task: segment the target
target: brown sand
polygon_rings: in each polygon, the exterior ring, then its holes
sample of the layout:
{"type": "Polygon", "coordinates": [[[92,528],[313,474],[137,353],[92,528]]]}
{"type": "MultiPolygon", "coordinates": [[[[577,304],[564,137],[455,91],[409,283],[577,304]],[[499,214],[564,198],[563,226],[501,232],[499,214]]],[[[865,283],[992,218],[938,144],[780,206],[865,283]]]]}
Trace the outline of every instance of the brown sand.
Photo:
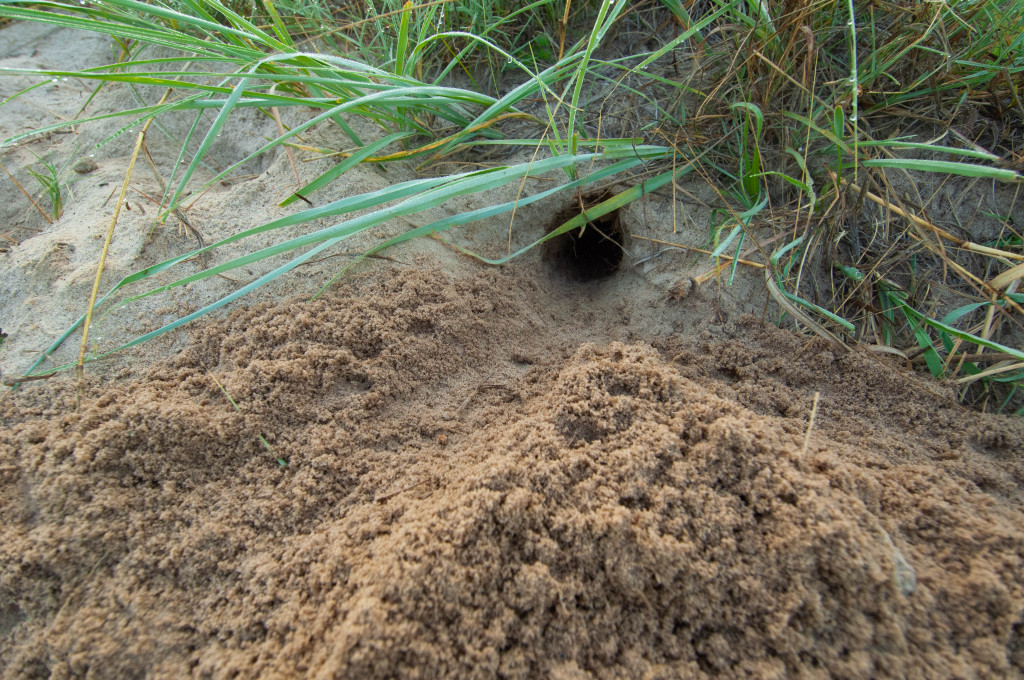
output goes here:
{"type": "Polygon", "coordinates": [[[827,345],[746,320],[702,339],[663,338],[652,343],[572,343],[540,318],[530,285],[499,272],[459,277],[411,270],[378,276],[309,305],[259,306],[207,327],[187,352],[132,381],[95,391],[77,411],[68,385],[31,385],[0,399],[0,674],[3,678],[680,677],[1006,678],[1024,675],[1024,512],[1024,428],[1019,421],[965,411],[942,386],[909,376],[873,357],[839,354],[827,345]],[[804,441],[815,390],[822,396],[806,451],[804,441]],[[217,381],[243,410],[234,412],[217,381]]]}

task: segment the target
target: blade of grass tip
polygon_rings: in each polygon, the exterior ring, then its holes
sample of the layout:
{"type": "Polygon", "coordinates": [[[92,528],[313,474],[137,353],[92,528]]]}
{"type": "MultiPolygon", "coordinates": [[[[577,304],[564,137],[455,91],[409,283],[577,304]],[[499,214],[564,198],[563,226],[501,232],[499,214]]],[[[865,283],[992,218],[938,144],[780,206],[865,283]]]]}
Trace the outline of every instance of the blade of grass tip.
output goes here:
{"type": "MultiPolygon", "coordinates": [[[[428,88],[421,86],[409,88],[400,88],[390,91],[379,92],[343,102],[291,129],[283,136],[274,139],[224,170],[218,173],[201,186],[200,190],[212,185],[231,172],[241,164],[282,143],[286,139],[299,134],[322,121],[338,113],[358,109],[363,106],[378,104],[392,107],[413,106],[423,103],[417,97],[421,95],[439,94],[443,95],[451,93],[460,94],[467,92],[450,88],[428,88]]],[[[468,93],[467,96],[475,100],[494,101],[493,98],[468,93]]],[[[222,116],[229,106],[225,101],[210,102],[222,107],[222,116]]],[[[197,151],[189,168],[198,164],[201,157],[197,151]]],[[[187,180],[183,177],[177,191],[178,195],[182,192],[184,184],[187,180]]],[[[208,132],[207,139],[212,143],[208,132]]],[[[457,134],[452,140],[459,139],[457,134]]],[[[176,201],[170,205],[177,205],[176,201]]],[[[225,124],[221,120],[220,125],[225,124]]]]}
{"type": "MultiPolygon", "coordinates": [[[[161,219],[165,219],[170,209],[178,205],[179,197],[184,191],[189,180],[213,143],[243,94],[245,88],[246,80],[241,78],[223,105],[184,173],[161,219]]],[[[266,59],[260,61],[250,69],[249,73],[253,75],[266,59]]]]}
{"type": "Polygon", "coordinates": [[[745,230],[740,236],[735,251],[735,255],[732,264],[728,285],[732,286],[735,276],[741,258],[744,241],[746,235],[745,230]]]}
{"type": "MultiPolygon", "coordinates": [[[[86,312],[77,364],[78,375],[81,389],[81,382],[84,378],[84,363],[88,342],[88,336],[93,312],[107,256],[121,208],[125,201],[128,188],[134,167],[143,144],[145,134],[153,119],[149,118],[138,134],[136,142],[114,211],[106,235],[86,312]]],[[[167,91],[158,104],[163,104],[171,91],[167,91]]]]}
{"type": "Polygon", "coordinates": [[[785,290],[781,290],[784,295],[793,302],[799,304],[820,314],[831,320],[844,328],[851,333],[855,332],[855,326],[847,320],[824,308],[785,290]]]}
{"type": "MultiPolygon", "coordinates": [[[[557,93],[552,89],[555,84],[562,81],[570,71],[575,73],[580,67],[575,63],[583,59],[582,53],[572,52],[557,63],[535,75],[519,62],[513,60],[531,76],[529,80],[515,88],[505,95],[492,106],[479,115],[471,124],[476,124],[495,115],[495,112],[511,108],[520,101],[539,92],[544,100],[549,121],[554,120],[555,114],[547,97],[550,97],[556,101],[559,106],[568,106],[565,97],[557,93]]],[[[550,123],[552,127],[551,131],[559,145],[563,142],[554,123],[550,123]]]]}
{"type": "Polygon", "coordinates": [[[780,287],[776,284],[770,267],[765,267],[765,274],[766,286],[771,296],[782,309],[817,334],[849,352],[854,351],[832,333],[812,319],[795,305],[780,287]]]}
{"type": "Polygon", "coordinates": [[[108,114],[100,114],[70,121],[64,121],[18,134],[3,140],[1,146],[10,146],[22,140],[43,135],[61,129],[113,118],[135,117],[131,122],[123,126],[98,144],[100,145],[130,130],[148,118],[157,118],[161,115],[173,111],[184,111],[195,108],[203,94],[193,94],[179,100],[152,107],[144,107],[122,111],[118,111],[108,114]]]}
{"type": "Polygon", "coordinates": [[[1019,360],[1024,362],[1024,352],[1007,346],[955,328],[939,321],[932,319],[917,311],[900,298],[897,298],[900,308],[906,315],[920,326],[927,325],[941,332],[945,332],[952,336],[983,347],[1007,354],[1019,360]]]}
{"type": "MultiPolygon", "coordinates": [[[[124,279],[108,292],[104,299],[124,286],[156,275],[184,261],[206,253],[233,242],[266,232],[320,219],[371,208],[443,185],[451,181],[451,177],[439,177],[409,180],[378,190],[338,200],[325,205],[287,215],[267,223],[228,236],[214,243],[147,268],[124,279]]],[[[285,253],[277,248],[290,245],[286,243],[273,248],[273,254],[285,253]]],[[[222,272],[216,268],[201,273],[210,275],[222,272]]],[[[158,291],[151,291],[140,296],[129,298],[128,302],[151,294],[158,291]]],[[[261,253],[259,251],[246,257],[251,258],[261,253]]]]}
{"type": "Polygon", "coordinates": [[[834,342],[848,351],[853,350],[832,333],[813,320],[795,305],[798,304],[821,314],[843,327],[850,332],[855,332],[855,327],[850,322],[827,310],[785,290],[782,279],[782,271],[787,268],[780,268],[779,261],[782,256],[802,243],[804,239],[802,235],[773,252],[769,259],[771,266],[765,268],[766,284],[771,295],[782,308],[816,333],[834,342]]]}
{"type": "MultiPolygon", "coordinates": [[[[224,43],[206,42],[167,27],[138,26],[119,22],[106,11],[91,13],[75,8],[88,16],[78,16],[38,10],[16,8],[9,5],[0,4],[0,16],[42,23],[103,34],[111,37],[180,50],[186,49],[197,54],[213,56],[225,54],[248,60],[262,53],[251,48],[244,49],[224,43]]],[[[63,5],[53,5],[63,10],[68,8],[63,5]]],[[[222,27],[214,22],[213,26],[222,27]]]]}
{"type": "Polygon", "coordinates": [[[1014,384],[1010,390],[1006,398],[997,409],[997,413],[1003,413],[1015,395],[1019,385],[1014,384]]]}
{"type": "MultiPolygon", "coordinates": [[[[590,208],[567,221],[542,237],[505,257],[494,259],[487,258],[466,249],[456,246],[461,252],[487,264],[502,265],[551,239],[578,228],[635,200],[646,194],[654,191],[672,180],[673,176],[677,178],[695,169],[690,163],[675,171],[671,170],[646,180],[640,185],[636,185],[590,208]]],[[[573,180],[568,186],[577,187],[596,181],[596,177],[604,177],[603,171],[597,171],[585,178],[573,180]]],[[[640,160],[634,160],[633,166],[640,164],[640,160]]]]}
{"type": "MultiPolygon", "coordinates": [[[[403,198],[415,193],[444,184],[448,177],[410,180],[379,190],[333,202],[327,205],[292,214],[229,236],[217,242],[144,269],[126,277],[119,282],[96,304],[100,307],[109,297],[125,286],[154,276],[182,262],[211,251],[221,246],[261,233],[319,219],[324,217],[353,212],[403,198]]],[[[164,291],[173,287],[218,274],[233,268],[291,250],[309,243],[295,244],[287,242],[239,258],[169,284],[126,299],[126,303],[164,291]]],[[[26,374],[31,375],[41,362],[59,347],[63,342],[84,320],[84,314],[30,367],[26,374]]]]}
{"type": "MultiPolygon", "coordinates": [[[[101,81],[86,99],[72,117],[77,118],[81,116],[84,111],[88,108],[93,101],[99,94],[106,84],[106,82],[101,81]]],[[[129,56],[127,50],[122,50],[115,63],[113,66],[118,68],[124,63],[124,59],[129,56]]]]}
{"type": "Polygon", "coordinates": [[[279,39],[282,43],[287,44],[290,48],[295,45],[272,1],[270,0],[262,0],[264,6],[267,12],[271,17],[274,30],[279,39]]]}
{"type": "MultiPolygon", "coordinates": [[[[250,283],[222,298],[196,311],[119,346],[95,356],[86,359],[86,363],[103,359],[123,350],[136,346],[170,331],[174,330],[190,322],[226,305],[273,280],[283,274],[295,268],[314,256],[341,241],[344,237],[338,237],[326,241],[250,283]]],[[[40,375],[62,371],[75,366],[75,364],[67,364],[50,370],[40,375]]]]}
{"type": "Polygon", "coordinates": [[[930,373],[936,378],[941,378],[944,374],[944,365],[927,333],[920,324],[914,324],[913,333],[919,346],[923,350],[923,354],[930,373]]]}
{"type": "Polygon", "coordinates": [[[111,138],[126,131],[147,119],[170,111],[190,109],[201,98],[202,94],[195,94],[181,100],[159,106],[149,106],[126,110],[112,112],[69,121],[65,121],[18,134],[3,141],[2,146],[8,147],[28,138],[44,135],[51,132],[90,122],[119,117],[125,117],[136,116],[132,122],[118,130],[111,138]]]}
{"type": "MultiPolygon", "coordinates": [[[[676,48],[680,44],[688,40],[695,35],[699,35],[700,32],[727,12],[730,8],[728,3],[724,3],[719,9],[701,19],[698,23],[694,24],[690,21],[687,25],[690,26],[681,34],[665,44],[638,64],[635,68],[643,70],[653,62],[665,54],[676,48]]],[[[665,3],[672,2],[678,2],[678,0],[661,0],[665,3]]]]}
{"type": "MultiPolygon", "coordinates": [[[[784,111],[780,113],[785,117],[800,123],[809,129],[817,133],[837,147],[837,152],[852,154],[854,150],[846,142],[843,138],[837,135],[833,131],[822,127],[806,116],[788,111],[784,111]]],[[[837,108],[838,115],[842,116],[841,109],[837,108]]]]}
{"type": "Polygon", "coordinates": [[[774,267],[778,268],[778,264],[780,257],[802,243],[805,236],[801,236],[783,246],[774,252],[770,258],[770,262],[774,267]]]}
{"type": "Polygon", "coordinates": [[[732,229],[725,239],[721,240],[716,248],[712,251],[711,256],[712,258],[716,258],[724,252],[729,246],[737,235],[743,230],[743,224],[736,224],[732,229]]]}
{"type": "Polygon", "coordinates": [[[863,140],[859,143],[861,148],[881,148],[890,150],[897,149],[911,149],[946,154],[996,162],[1000,160],[1000,156],[981,149],[951,147],[934,144],[912,142],[898,139],[868,140],[863,140]]]}
{"type": "MultiPolygon", "coordinates": [[[[391,218],[396,214],[393,208],[355,220],[351,223],[343,223],[308,236],[299,238],[250,254],[130,298],[124,302],[129,302],[226,271],[236,267],[289,251],[307,244],[321,242],[317,247],[226,297],[188,316],[145,335],[100,356],[100,358],[135,345],[162,334],[224,305],[299,265],[314,254],[364,229],[391,218]]],[[[123,280],[114,290],[127,283],[128,279],[137,280],[151,276],[166,268],[211,248],[201,249],[147,269],[145,275],[136,274],[123,280]]],[[[70,329],[33,365],[29,374],[71,333],[70,329]]],[[[280,226],[296,221],[294,215],[278,220],[280,226]]],[[[267,230],[269,224],[248,231],[254,233],[267,230]]],[[[223,239],[220,243],[239,239],[239,234],[223,239]]],[[[415,185],[426,180],[415,180],[404,184],[415,185]]],[[[324,208],[318,208],[308,212],[320,212],[324,208]]],[[[111,290],[104,299],[115,291],[111,290]]],[[[411,207],[406,212],[415,211],[411,207]]]]}
{"type": "MultiPolygon", "coordinates": [[[[230,236],[206,247],[177,256],[124,277],[107,292],[92,308],[97,309],[122,288],[131,284],[154,276],[178,264],[223,245],[272,229],[280,228],[334,214],[356,211],[386,202],[385,192],[394,192],[400,198],[420,190],[425,186],[436,186],[448,179],[441,177],[406,181],[381,190],[333,202],[327,205],[291,215],[230,236]]],[[[23,381],[38,379],[69,367],[65,366],[38,374],[33,372],[64,343],[87,319],[84,313],[56,339],[31,365],[21,380],[13,380],[12,387],[23,381]]]]}
{"type": "MultiPolygon", "coordinates": [[[[161,209],[165,206],[169,205],[169,200],[170,192],[175,183],[175,179],[179,169],[184,165],[188,149],[205,114],[205,111],[199,111],[195,116],[183,142],[177,144],[179,151],[174,163],[171,168],[171,173],[163,190],[159,205],[161,209]]],[[[170,208],[167,213],[173,212],[176,208],[170,208]]]]}
{"type": "Polygon", "coordinates": [[[405,68],[409,38],[409,19],[412,12],[413,4],[411,0],[407,0],[404,4],[401,12],[396,56],[395,75],[405,75],[405,68]]]}
{"type": "MultiPolygon", "coordinates": [[[[379,190],[335,201],[329,204],[290,215],[232,235],[198,250],[175,257],[124,277],[95,304],[98,309],[113,295],[126,286],[156,275],[182,262],[232,242],[267,231],[321,218],[360,210],[403,198],[420,191],[438,186],[450,181],[451,177],[410,180],[379,190]]],[[[67,329],[36,359],[25,373],[25,378],[52,373],[35,374],[36,369],[64,343],[70,335],[85,322],[84,313],[67,329]]]]}
{"type": "MultiPolygon", "coordinates": [[[[222,25],[229,25],[237,30],[239,26],[238,17],[229,9],[224,7],[216,0],[205,0],[201,4],[195,0],[178,0],[178,4],[190,9],[195,16],[206,21],[222,25]]],[[[228,43],[241,47],[252,47],[252,42],[229,32],[223,32],[200,29],[208,41],[214,43],[228,43]]]]}
{"type": "Polygon", "coordinates": [[[661,0],[662,4],[672,13],[680,25],[684,27],[688,27],[692,25],[692,20],[680,1],[681,0],[661,0]]]}
{"type": "Polygon", "coordinates": [[[958,308],[945,315],[941,320],[942,323],[951,324],[968,314],[978,309],[991,305],[991,302],[985,301],[987,302],[973,303],[958,308]]]}
{"type": "MultiPolygon", "coordinates": [[[[215,0],[203,0],[207,3],[212,5],[236,25],[228,26],[211,20],[203,19],[157,5],[131,0],[105,0],[105,4],[131,9],[143,15],[153,15],[163,18],[171,19],[216,33],[263,45],[268,48],[279,51],[287,51],[287,45],[276,40],[265,34],[249,22],[234,12],[230,8],[215,0]],[[246,28],[240,29],[235,26],[242,25],[246,28]]],[[[200,44],[207,42],[194,40],[200,44]]]]}
{"type": "MultiPolygon", "coordinates": [[[[265,44],[272,49],[283,49],[287,43],[275,44],[274,38],[263,30],[263,27],[253,23],[250,19],[235,11],[234,7],[239,5],[235,5],[231,2],[225,3],[218,0],[203,0],[202,4],[208,8],[211,7],[227,19],[232,27],[246,34],[241,39],[246,42],[256,41],[260,39],[266,40],[265,44]]],[[[249,4],[250,11],[255,15],[255,2],[249,4]]]]}
{"type": "MultiPolygon", "coordinates": [[[[516,213],[521,204],[520,201],[524,192],[526,182],[530,172],[529,165],[519,183],[516,193],[516,200],[509,218],[509,222],[507,240],[506,254],[511,256],[512,237],[513,225],[515,221],[516,213]]],[[[534,147],[533,155],[530,160],[530,165],[536,162],[537,156],[544,143],[544,139],[547,135],[547,129],[544,134],[534,147]]]]}
{"type": "MultiPolygon", "coordinates": [[[[221,300],[189,316],[165,326],[113,351],[118,351],[172,329],[231,301],[297,266],[325,248],[333,245],[350,236],[394,217],[421,211],[457,196],[492,189],[504,184],[526,170],[521,166],[465,173],[460,180],[439,188],[429,190],[392,208],[383,209],[350,221],[321,230],[257,252],[154,289],[131,299],[136,299],[213,275],[237,266],[278,254],[309,244],[320,243],[317,247],[221,300]]],[[[546,172],[573,163],[577,163],[591,156],[586,156],[548,158],[535,164],[533,170],[546,172]]],[[[414,237],[411,231],[395,242],[414,237]]],[[[627,163],[634,165],[640,162],[630,159],[627,163]]]]}
{"type": "Polygon", "coordinates": [[[865,167],[872,167],[902,169],[989,179],[1010,183],[1019,183],[1024,182],[1024,175],[1008,168],[998,168],[954,161],[907,159],[893,158],[895,159],[870,159],[862,160],[860,164],[865,167]]]}
{"type": "Polygon", "coordinates": [[[366,158],[372,156],[378,151],[395,142],[414,136],[414,132],[398,132],[386,136],[364,147],[302,187],[280,203],[279,207],[285,207],[301,198],[305,198],[318,189],[330,183],[366,158]]]}
{"type": "Polygon", "coordinates": [[[577,151],[578,137],[576,130],[576,119],[580,97],[591,56],[610,26],[615,20],[622,9],[627,3],[610,0],[602,0],[598,15],[594,27],[588,40],[581,60],[573,77],[574,85],[572,89],[573,93],[569,105],[569,115],[567,130],[570,154],[575,155],[577,151]]]}

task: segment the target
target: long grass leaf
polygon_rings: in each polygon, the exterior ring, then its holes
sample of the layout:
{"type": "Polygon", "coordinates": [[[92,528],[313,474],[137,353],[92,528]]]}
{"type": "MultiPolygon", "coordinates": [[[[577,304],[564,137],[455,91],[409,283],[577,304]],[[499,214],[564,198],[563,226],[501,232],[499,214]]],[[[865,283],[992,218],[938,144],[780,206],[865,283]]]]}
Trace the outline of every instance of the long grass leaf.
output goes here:
{"type": "MultiPolygon", "coordinates": [[[[581,227],[594,220],[626,205],[646,194],[654,191],[671,181],[673,177],[678,178],[687,174],[694,169],[693,165],[687,164],[674,171],[668,171],[655,176],[589,208],[528,245],[504,257],[492,259],[461,248],[462,252],[488,264],[497,265],[504,264],[549,240],[581,227]]],[[[573,181],[585,182],[587,179],[573,181]]]]}
{"type": "Polygon", "coordinates": [[[398,132],[384,137],[355,152],[343,161],[337,164],[304,186],[279,204],[284,207],[298,200],[302,197],[307,197],[313,192],[332,182],[353,167],[382,149],[395,142],[411,137],[415,133],[409,132],[398,132]]]}
{"type": "Polygon", "coordinates": [[[862,166],[867,167],[894,168],[989,179],[1005,182],[1024,182],[1024,175],[1008,168],[998,168],[951,161],[912,159],[900,159],[869,159],[860,161],[862,166]]]}

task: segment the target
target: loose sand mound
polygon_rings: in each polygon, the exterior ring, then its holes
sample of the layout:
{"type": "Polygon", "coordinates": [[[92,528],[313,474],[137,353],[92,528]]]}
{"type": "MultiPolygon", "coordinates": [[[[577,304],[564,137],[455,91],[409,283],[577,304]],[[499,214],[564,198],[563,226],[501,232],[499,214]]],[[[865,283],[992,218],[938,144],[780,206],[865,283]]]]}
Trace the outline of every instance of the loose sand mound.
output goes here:
{"type": "Polygon", "coordinates": [[[1017,421],[968,413],[931,385],[858,355],[837,355],[826,345],[747,321],[703,342],[573,343],[536,313],[531,284],[500,272],[458,277],[408,270],[349,284],[347,289],[310,304],[253,307],[207,327],[187,352],[140,377],[86,397],[77,411],[71,385],[32,385],[2,398],[0,441],[0,666],[4,678],[545,677],[1017,677],[1024,671],[1024,515],[1021,511],[1024,429],[1017,421]],[[822,394],[809,444],[804,443],[814,390],[822,394]]]}

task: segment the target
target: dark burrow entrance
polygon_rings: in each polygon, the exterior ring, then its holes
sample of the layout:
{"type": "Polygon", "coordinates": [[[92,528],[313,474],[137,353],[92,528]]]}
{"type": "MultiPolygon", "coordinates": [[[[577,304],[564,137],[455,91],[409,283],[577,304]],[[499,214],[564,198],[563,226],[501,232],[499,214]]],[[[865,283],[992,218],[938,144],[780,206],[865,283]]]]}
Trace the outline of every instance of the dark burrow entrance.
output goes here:
{"type": "MultiPolygon", "coordinates": [[[[594,282],[614,275],[622,265],[625,234],[617,210],[590,221],[582,230],[577,227],[544,243],[543,258],[553,276],[566,278],[578,282],[594,282]]],[[[549,233],[580,213],[579,207],[559,211],[549,226],[549,233]]],[[[598,200],[587,200],[585,204],[592,207],[598,200]]]]}

